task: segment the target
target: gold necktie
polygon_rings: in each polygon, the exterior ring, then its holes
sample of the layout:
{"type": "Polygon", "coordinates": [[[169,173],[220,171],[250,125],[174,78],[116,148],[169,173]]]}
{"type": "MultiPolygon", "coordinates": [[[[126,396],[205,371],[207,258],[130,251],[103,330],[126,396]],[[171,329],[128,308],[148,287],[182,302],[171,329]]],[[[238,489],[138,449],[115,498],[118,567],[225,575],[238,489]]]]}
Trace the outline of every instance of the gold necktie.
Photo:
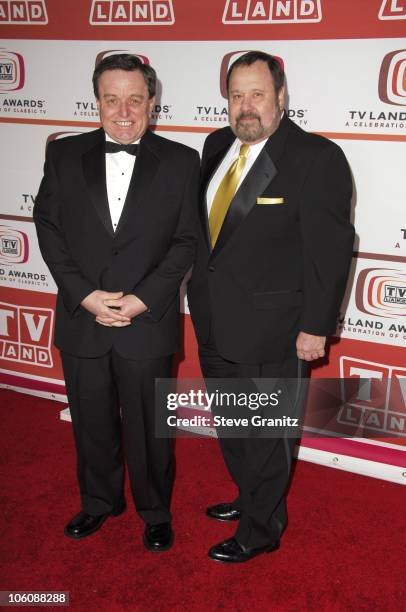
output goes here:
{"type": "Polygon", "coordinates": [[[240,148],[239,157],[233,162],[223,178],[215,194],[209,216],[209,225],[212,247],[214,248],[224,220],[231,202],[233,199],[242,173],[244,169],[250,146],[243,143],[240,148]]]}

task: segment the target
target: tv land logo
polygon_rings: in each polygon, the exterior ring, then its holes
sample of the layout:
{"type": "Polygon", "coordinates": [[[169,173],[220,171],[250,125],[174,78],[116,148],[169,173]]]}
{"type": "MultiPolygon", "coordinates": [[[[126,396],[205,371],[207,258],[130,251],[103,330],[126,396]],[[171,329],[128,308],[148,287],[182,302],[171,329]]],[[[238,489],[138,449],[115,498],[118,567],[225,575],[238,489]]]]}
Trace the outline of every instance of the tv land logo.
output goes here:
{"type": "MultiPolygon", "coordinates": [[[[386,104],[404,107],[406,106],[406,49],[399,49],[390,52],[384,56],[380,68],[378,80],[378,91],[379,99],[386,104]]],[[[406,109],[389,109],[374,111],[364,109],[348,110],[348,117],[345,123],[345,127],[357,128],[365,128],[379,130],[403,131],[406,127],[406,109]]]]}
{"type": "Polygon", "coordinates": [[[321,0],[226,0],[222,21],[225,24],[258,24],[309,23],[316,23],[322,21],[321,0]]]}
{"type": "Polygon", "coordinates": [[[391,366],[343,356],[340,359],[341,395],[343,405],[337,417],[338,423],[361,427],[373,431],[399,436],[406,436],[406,368],[391,366]]]}
{"type": "Polygon", "coordinates": [[[113,26],[128,25],[152,25],[156,26],[165,25],[171,25],[175,23],[175,19],[173,5],[173,0],[92,0],[89,23],[94,26],[99,26],[108,25],[113,26]]]}
{"type": "Polygon", "coordinates": [[[123,54],[123,53],[127,54],[131,54],[135,56],[144,64],[150,65],[149,59],[147,56],[137,53],[132,52],[134,51],[119,49],[121,50],[106,50],[101,52],[97,54],[95,62],[95,67],[105,58],[112,55],[123,54]]]}
{"type": "Polygon", "coordinates": [[[393,269],[368,268],[361,271],[358,276],[355,291],[355,300],[357,309],[366,314],[389,318],[406,316],[406,273],[402,271],[393,269]]]}
{"type": "Polygon", "coordinates": [[[381,20],[393,20],[406,19],[406,0],[383,0],[377,17],[381,20]]]}
{"type": "Polygon", "coordinates": [[[7,92],[22,89],[25,81],[25,69],[23,57],[19,53],[8,51],[4,49],[0,49],[0,92],[7,92]]]}
{"type": "Polygon", "coordinates": [[[49,368],[53,366],[51,347],[52,334],[54,313],[52,309],[26,306],[21,306],[0,302],[0,358],[4,360],[9,361],[49,368]]]}
{"type": "Polygon", "coordinates": [[[7,226],[0,226],[0,263],[4,265],[21,264],[25,263],[28,259],[29,251],[29,243],[27,234],[23,232],[7,226]]]}
{"type": "Polygon", "coordinates": [[[406,106],[406,49],[391,51],[384,58],[381,65],[378,84],[378,91],[380,100],[388,104],[406,106]]]}
{"type": "MultiPolygon", "coordinates": [[[[234,51],[229,53],[224,56],[221,62],[220,71],[220,91],[222,96],[227,99],[228,98],[227,91],[227,87],[226,83],[228,70],[232,63],[235,61],[245,53],[251,50],[240,50],[238,51],[234,51]]],[[[282,58],[278,56],[272,54],[275,59],[279,62],[284,71],[284,62],[282,58]]]]}
{"type": "MultiPolygon", "coordinates": [[[[15,52],[0,48],[0,93],[11,94],[16,91],[23,89],[25,82],[25,65],[23,56],[15,52]]],[[[10,97],[6,95],[0,98],[0,114],[27,114],[32,115],[39,114],[44,115],[47,113],[46,106],[46,101],[42,99],[32,99],[17,97],[10,97]]]]}
{"type": "Polygon", "coordinates": [[[17,25],[44,25],[48,24],[48,18],[45,0],[0,0],[0,25],[10,24],[17,25]]]}

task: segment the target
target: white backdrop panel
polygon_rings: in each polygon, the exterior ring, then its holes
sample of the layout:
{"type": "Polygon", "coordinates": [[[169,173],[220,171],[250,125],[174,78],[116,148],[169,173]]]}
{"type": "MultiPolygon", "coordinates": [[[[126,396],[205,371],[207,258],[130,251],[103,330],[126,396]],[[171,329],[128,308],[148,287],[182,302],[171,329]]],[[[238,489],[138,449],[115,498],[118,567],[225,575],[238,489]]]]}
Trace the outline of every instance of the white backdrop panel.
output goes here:
{"type": "Polygon", "coordinates": [[[226,68],[239,51],[257,47],[281,57],[286,69],[291,114],[307,129],[314,131],[399,134],[406,134],[406,111],[404,105],[396,106],[381,99],[378,90],[380,76],[385,92],[392,77],[380,68],[389,53],[398,52],[398,66],[402,75],[406,42],[406,37],[393,39],[292,41],[196,42],[172,42],[52,41],[35,41],[23,40],[7,41],[7,49],[22,54],[25,64],[26,85],[22,90],[7,93],[0,102],[0,116],[24,117],[86,121],[98,119],[91,84],[91,76],[97,55],[113,50],[133,52],[145,56],[156,69],[162,84],[162,91],[158,97],[155,117],[162,125],[189,125],[217,127],[227,123],[226,100],[222,95],[220,85],[221,67],[226,68]],[[6,100],[29,100],[25,108],[6,100]]]}

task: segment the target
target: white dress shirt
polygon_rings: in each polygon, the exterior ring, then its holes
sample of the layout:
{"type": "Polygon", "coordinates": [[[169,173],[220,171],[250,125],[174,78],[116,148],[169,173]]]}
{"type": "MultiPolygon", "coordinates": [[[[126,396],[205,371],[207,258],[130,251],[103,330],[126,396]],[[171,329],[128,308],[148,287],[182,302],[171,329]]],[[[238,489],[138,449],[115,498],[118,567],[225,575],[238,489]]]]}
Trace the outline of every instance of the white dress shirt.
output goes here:
{"type": "MultiPolygon", "coordinates": [[[[124,151],[116,153],[106,153],[106,179],[108,200],[111,218],[114,231],[116,231],[117,227],[123,208],[134,168],[135,161],[136,157],[124,151]]],[[[112,138],[111,139],[106,132],[106,141],[115,142],[112,138]]],[[[139,144],[139,139],[137,142],[131,144],[139,144]]]]}

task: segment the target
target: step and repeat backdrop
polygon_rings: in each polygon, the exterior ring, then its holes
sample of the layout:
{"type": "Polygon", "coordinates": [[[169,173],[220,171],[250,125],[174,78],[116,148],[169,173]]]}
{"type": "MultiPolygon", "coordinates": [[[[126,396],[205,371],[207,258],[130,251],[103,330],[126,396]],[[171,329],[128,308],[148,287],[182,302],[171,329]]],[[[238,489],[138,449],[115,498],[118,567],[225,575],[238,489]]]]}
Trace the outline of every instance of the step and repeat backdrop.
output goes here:
{"type": "MultiPolygon", "coordinates": [[[[52,345],[56,286],[39,252],[32,217],[34,199],[39,186],[47,143],[54,139],[95,129],[99,124],[90,78],[96,63],[110,53],[132,52],[158,70],[159,90],[152,120],[157,133],[201,150],[207,133],[228,124],[225,78],[230,63],[246,50],[257,49],[272,53],[283,60],[287,77],[287,106],[289,117],[304,129],[322,134],[339,143],[349,160],[354,179],[353,220],[356,230],[353,264],[336,336],[332,339],[328,362],[312,370],[312,378],[342,378],[340,419],[349,423],[366,423],[377,432],[376,439],[303,439],[298,456],[333,466],[406,483],[406,181],[406,0],[167,0],[0,0],[0,152],[1,178],[0,249],[0,384],[61,400],[66,399],[59,355],[52,345]],[[360,385],[354,401],[353,385],[362,380],[370,383],[360,385]],[[351,399],[345,386],[352,386],[351,399]]],[[[186,300],[183,296],[185,349],[178,366],[179,377],[195,378],[200,375],[195,341],[186,300]]]]}

